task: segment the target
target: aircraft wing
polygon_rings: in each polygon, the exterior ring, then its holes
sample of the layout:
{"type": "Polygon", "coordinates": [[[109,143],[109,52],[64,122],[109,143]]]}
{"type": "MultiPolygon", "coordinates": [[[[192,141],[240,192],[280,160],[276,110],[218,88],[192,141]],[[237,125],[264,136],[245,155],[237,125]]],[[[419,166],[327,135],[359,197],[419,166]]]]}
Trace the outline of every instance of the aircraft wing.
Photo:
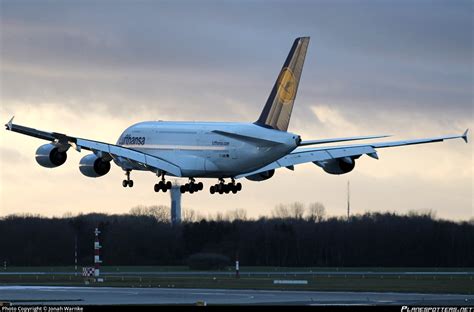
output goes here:
{"type": "Polygon", "coordinates": [[[140,166],[148,168],[152,171],[161,170],[178,177],[181,177],[181,169],[176,165],[161,158],[154,156],[135,150],[112,144],[74,137],[59,133],[53,132],[48,132],[14,124],[13,125],[13,118],[5,125],[7,130],[50,141],[61,146],[66,150],[72,145],[79,152],[83,149],[89,150],[103,157],[112,159],[117,158],[122,158],[140,166]]]}
{"type": "Polygon", "coordinates": [[[365,154],[373,158],[378,159],[376,148],[383,148],[428,143],[441,142],[445,140],[461,138],[467,143],[467,137],[468,129],[461,135],[454,135],[410,140],[394,141],[366,144],[336,146],[313,148],[298,148],[289,154],[270,164],[254,171],[236,176],[235,178],[241,178],[254,175],[263,172],[284,167],[285,167],[293,171],[294,165],[311,162],[315,163],[335,159],[347,157],[357,158],[365,154]]]}
{"type": "Polygon", "coordinates": [[[370,136],[358,136],[354,137],[334,138],[329,139],[311,140],[304,140],[299,143],[299,146],[315,145],[320,144],[332,143],[348,141],[361,140],[373,139],[380,138],[388,137],[391,135],[374,135],[370,136]]]}

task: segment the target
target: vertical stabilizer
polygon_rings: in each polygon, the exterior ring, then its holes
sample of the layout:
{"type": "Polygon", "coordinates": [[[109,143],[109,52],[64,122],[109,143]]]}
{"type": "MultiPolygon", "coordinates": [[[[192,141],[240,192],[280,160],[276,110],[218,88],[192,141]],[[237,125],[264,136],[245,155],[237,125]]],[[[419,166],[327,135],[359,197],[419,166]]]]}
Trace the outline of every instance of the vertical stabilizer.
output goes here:
{"type": "Polygon", "coordinates": [[[300,37],[295,40],[287,58],[274,85],[269,97],[259,118],[256,123],[260,125],[283,131],[287,131],[299,83],[310,38],[308,37],[300,37]]]}

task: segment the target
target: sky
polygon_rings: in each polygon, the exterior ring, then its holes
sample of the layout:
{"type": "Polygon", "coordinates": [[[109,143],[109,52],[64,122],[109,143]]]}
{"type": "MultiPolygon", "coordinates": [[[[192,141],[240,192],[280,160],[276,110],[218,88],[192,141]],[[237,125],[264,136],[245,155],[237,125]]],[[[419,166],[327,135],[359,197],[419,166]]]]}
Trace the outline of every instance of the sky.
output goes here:
{"type": "MultiPolygon", "coordinates": [[[[474,130],[473,107],[473,1],[198,1],[21,1],[0,0],[0,119],[6,123],[14,114],[16,123],[44,130],[113,143],[128,125],[144,120],[253,121],[257,119],[294,39],[300,36],[310,36],[311,40],[289,128],[305,140],[358,135],[391,134],[395,140],[461,133],[468,127],[474,130]]],[[[328,175],[312,163],[297,166],[294,171],[279,169],[272,179],[262,182],[243,181],[243,190],[236,195],[210,195],[206,189],[217,181],[204,179],[205,192],[183,195],[182,205],[204,215],[244,208],[249,217],[268,216],[276,205],[298,201],[308,205],[313,202],[324,203],[328,215],[341,216],[346,213],[346,185],[351,182],[351,213],[433,211],[439,219],[468,220],[473,217],[473,144],[453,139],[447,142],[379,150],[379,161],[365,156],[357,160],[355,170],[345,175],[328,175]]],[[[69,150],[66,165],[53,169],[42,168],[34,160],[35,151],[44,141],[10,132],[0,131],[0,216],[18,213],[30,213],[54,216],[94,212],[125,213],[136,205],[170,205],[169,193],[155,193],[152,186],[158,179],[153,173],[133,172],[134,188],[122,188],[123,171],[115,165],[106,176],[95,179],[84,177],[78,170],[79,159],[87,154],[69,150]]]]}

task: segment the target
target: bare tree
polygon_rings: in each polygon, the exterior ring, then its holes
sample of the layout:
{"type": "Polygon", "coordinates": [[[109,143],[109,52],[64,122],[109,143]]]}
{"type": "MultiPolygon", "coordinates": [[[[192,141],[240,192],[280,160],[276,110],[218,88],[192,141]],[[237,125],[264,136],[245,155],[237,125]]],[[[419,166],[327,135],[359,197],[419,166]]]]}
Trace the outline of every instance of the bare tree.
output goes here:
{"type": "Polygon", "coordinates": [[[309,205],[307,217],[308,221],[319,222],[324,221],[326,213],[325,208],[323,204],[319,202],[314,202],[309,205]]]}
{"type": "Polygon", "coordinates": [[[197,222],[205,218],[203,215],[190,208],[182,208],[182,221],[185,222],[197,222]]]}
{"type": "Polygon", "coordinates": [[[196,214],[195,210],[188,208],[183,208],[182,211],[182,221],[185,222],[194,222],[197,220],[196,215],[196,214]]]}
{"type": "Polygon", "coordinates": [[[290,205],[290,216],[295,219],[302,219],[304,214],[305,208],[302,202],[295,202],[290,205]]]}
{"type": "Polygon", "coordinates": [[[171,216],[170,207],[162,205],[158,206],[152,206],[148,207],[147,212],[146,214],[154,217],[158,222],[161,222],[165,223],[170,222],[171,218],[171,216]]]}
{"type": "Polygon", "coordinates": [[[135,216],[139,216],[144,215],[144,212],[146,207],[142,205],[137,205],[139,206],[132,207],[129,212],[130,215],[135,216]]]}
{"type": "Polygon", "coordinates": [[[226,214],[226,220],[230,221],[231,222],[235,220],[247,220],[247,214],[246,210],[242,209],[236,209],[234,210],[228,211],[226,214]]]}
{"type": "Polygon", "coordinates": [[[134,207],[130,210],[129,214],[135,216],[151,216],[155,218],[158,222],[170,222],[170,208],[167,206],[162,205],[158,206],[149,206],[149,207],[141,205],[139,205],[134,207]]]}
{"type": "Polygon", "coordinates": [[[278,219],[288,219],[290,218],[290,214],[288,206],[284,204],[278,204],[272,211],[272,217],[278,219]]]}

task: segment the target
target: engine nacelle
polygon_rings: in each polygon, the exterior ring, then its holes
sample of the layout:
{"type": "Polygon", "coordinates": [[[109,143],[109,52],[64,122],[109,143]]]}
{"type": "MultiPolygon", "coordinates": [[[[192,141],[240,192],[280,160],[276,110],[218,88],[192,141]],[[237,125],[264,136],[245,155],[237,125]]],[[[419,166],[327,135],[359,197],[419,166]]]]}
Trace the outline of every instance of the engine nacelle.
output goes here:
{"type": "Polygon", "coordinates": [[[66,159],[67,159],[67,155],[66,151],[60,151],[58,146],[50,143],[41,146],[37,149],[35,157],[38,164],[44,167],[49,168],[54,168],[60,166],[65,163],[66,159]]]}
{"type": "Polygon", "coordinates": [[[255,181],[263,181],[271,178],[274,174],[275,170],[273,169],[271,170],[259,173],[246,177],[248,180],[255,181]]]}
{"type": "Polygon", "coordinates": [[[105,161],[101,158],[98,157],[94,154],[90,154],[85,156],[80,160],[79,169],[83,175],[93,178],[100,177],[108,173],[110,169],[111,165],[110,166],[110,161],[105,161]]]}
{"type": "Polygon", "coordinates": [[[338,175],[347,173],[353,170],[355,166],[355,160],[349,157],[342,157],[344,158],[333,159],[325,161],[319,162],[314,162],[315,164],[319,166],[326,172],[330,174],[338,175]]]}

